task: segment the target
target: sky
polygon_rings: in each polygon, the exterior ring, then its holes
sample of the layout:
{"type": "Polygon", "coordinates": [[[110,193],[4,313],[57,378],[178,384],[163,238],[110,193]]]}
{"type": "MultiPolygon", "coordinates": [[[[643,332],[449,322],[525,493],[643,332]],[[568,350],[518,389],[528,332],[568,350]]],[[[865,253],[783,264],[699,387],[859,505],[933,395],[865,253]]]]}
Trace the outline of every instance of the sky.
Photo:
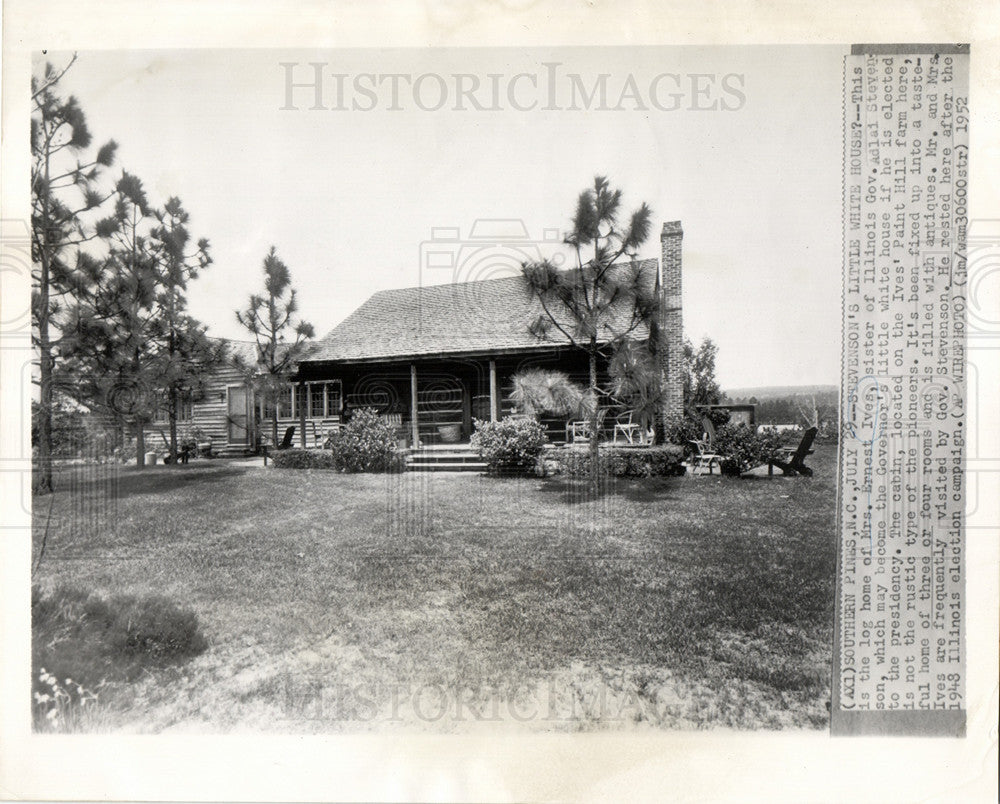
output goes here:
{"type": "MultiPolygon", "coordinates": [[[[654,230],[639,256],[659,257],[661,222],[680,220],[684,229],[683,311],[686,334],[696,342],[708,335],[718,344],[717,376],[724,388],[837,382],[840,350],[841,47],[767,47],[752,48],[643,48],[84,51],[63,81],[64,92],[78,96],[97,144],[113,137],[119,144],[117,167],[140,176],[154,204],[178,195],[190,213],[192,235],[209,238],[214,264],[190,287],[190,309],[217,337],[246,338],[233,313],[263,286],[262,260],[272,244],[290,268],[304,317],[322,336],[378,290],[507,275],[525,258],[551,254],[568,228],[577,196],[600,173],[621,189],[626,212],[646,201],[653,209],[654,230]],[[429,259],[444,241],[455,257],[448,269],[429,259]],[[488,231],[494,239],[469,239],[488,231]]],[[[38,55],[64,65],[68,53],[38,55]]]]}

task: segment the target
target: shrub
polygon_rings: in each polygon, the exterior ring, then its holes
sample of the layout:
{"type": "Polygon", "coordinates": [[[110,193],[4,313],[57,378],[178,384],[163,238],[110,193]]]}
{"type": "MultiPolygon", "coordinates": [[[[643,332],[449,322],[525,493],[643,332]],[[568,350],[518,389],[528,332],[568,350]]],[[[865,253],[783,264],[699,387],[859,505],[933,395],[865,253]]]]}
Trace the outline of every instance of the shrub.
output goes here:
{"type": "Polygon", "coordinates": [[[31,607],[34,716],[36,727],[70,729],[80,724],[81,709],[97,702],[98,691],[110,682],[131,680],[148,670],[201,653],[207,648],[207,641],[201,631],[196,613],[160,596],[114,596],[105,598],[74,587],[61,587],[44,596],[36,586],[32,591],[31,607]]]}
{"type": "Polygon", "coordinates": [[[489,421],[474,420],[475,431],[471,439],[472,448],[478,450],[491,472],[514,469],[525,471],[533,468],[547,441],[547,437],[544,426],[534,417],[509,417],[495,422],[489,421]]]}
{"type": "Polygon", "coordinates": [[[668,443],[680,446],[684,451],[686,457],[690,457],[695,451],[694,446],[689,442],[702,440],[706,429],[703,419],[708,418],[716,429],[724,427],[729,423],[730,417],[729,410],[714,408],[699,416],[686,415],[669,426],[665,433],[665,439],[668,443]]]}
{"type": "Polygon", "coordinates": [[[775,456],[781,445],[781,435],[773,428],[762,428],[758,430],[747,424],[725,425],[717,430],[713,450],[724,457],[720,460],[720,470],[724,474],[736,477],[749,470],[766,463],[775,456]]]}
{"type": "Polygon", "coordinates": [[[666,440],[669,444],[677,446],[683,450],[685,456],[688,457],[694,453],[695,449],[691,442],[701,440],[704,433],[704,427],[702,422],[686,416],[670,424],[665,433],[666,440]]]}
{"type": "Polygon", "coordinates": [[[111,627],[112,636],[110,641],[113,648],[125,654],[143,654],[156,658],[180,657],[198,654],[206,650],[207,642],[200,631],[197,616],[193,611],[181,608],[163,596],[146,596],[141,598],[123,597],[112,599],[112,608],[115,613],[115,620],[111,627]]]}
{"type": "Polygon", "coordinates": [[[331,453],[335,467],[346,472],[375,472],[398,471],[403,467],[403,456],[397,451],[397,438],[395,428],[379,415],[373,408],[363,408],[354,412],[348,424],[331,439],[331,453]]]}
{"type": "Polygon", "coordinates": [[[835,444],[839,443],[839,422],[824,421],[818,429],[817,438],[822,441],[835,444]]]}
{"type": "MultiPolygon", "coordinates": [[[[625,477],[678,476],[685,473],[683,450],[674,444],[648,447],[602,449],[599,453],[598,475],[602,476],[625,477]]],[[[578,477],[590,477],[590,455],[587,451],[565,447],[548,452],[539,462],[540,474],[561,474],[578,477]]]]}
{"type": "Polygon", "coordinates": [[[337,469],[333,454],[330,450],[315,450],[295,448],[277,451],[272,454],[273,465],[278,468],[301,469],[337,469]]]}

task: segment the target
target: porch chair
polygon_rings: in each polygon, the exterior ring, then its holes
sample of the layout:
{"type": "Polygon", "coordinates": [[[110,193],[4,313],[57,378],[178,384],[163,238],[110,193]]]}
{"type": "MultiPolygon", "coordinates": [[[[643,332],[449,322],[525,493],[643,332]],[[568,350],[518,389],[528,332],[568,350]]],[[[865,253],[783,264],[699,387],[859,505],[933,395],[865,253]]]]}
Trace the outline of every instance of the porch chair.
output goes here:
{"type": "MultiPolygon", "coordinates": [[[[582,440],[586,440],[590,438],[590,422],[587,418],[586,420],[575,420],[568,422],[568,428],[571,442],[575,443],[578,439],[582,440]]],[[[597,413],[597,429],[599,437],[603,429],[603,423],[607,413],[607,408],[600,408],[597,413]]]]}
{"type": "Polygon", "coordinates": [[[296,427],[293,425],[287,428],[281,441],[277,448],[279,450],[285,450],[291,448],[294,434],[296,427]]]}
{"type": "Polygon", "coordinates": [[[807,456],[813,453],[812,445],[817,433],[817,427],[811,427],[805,431],[799,445],[795,449],[787,448],[782,448],[776,457],[768,461],[768,476],[773,475],[773,470],[775,466],[782,470],[782,474],[790,476],[800,475],[811,477],[814,471],[804,463],[807,456]]]}
{"type": "Polygon", "coordinates": [[[694,452],[691,458],[692,469],[708,468],[708,474],[712,474],[712,466],[719,466],[721,474],[721,462],[724,456],[716,452],[714,448],[715,434],[714,426],[709,418],[703,417],[702,421],[704,430],[702,439],[688,441],[694,448],[694,452]]]}
{"type": "Polygon", "coordinates": [[[629,445],[635,445],[637,438],[639,444],[644,445],[652,441],[652,428],[643,428],[638,421],[638,417],[635,411],[630,410],[618,416],[613,430],[613,443],[617,444],[620,433],[629,445]]]}

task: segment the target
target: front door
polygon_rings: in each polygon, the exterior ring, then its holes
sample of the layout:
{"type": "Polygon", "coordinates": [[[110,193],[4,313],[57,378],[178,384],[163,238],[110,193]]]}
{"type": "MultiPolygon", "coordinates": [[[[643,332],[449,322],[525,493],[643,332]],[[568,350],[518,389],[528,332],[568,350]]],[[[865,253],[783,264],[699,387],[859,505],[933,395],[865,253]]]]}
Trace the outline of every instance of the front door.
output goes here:
{"type": "Polygon", "coordinates": [[[245,445],[248,443],[248,395],[246,386],[228,386],[228,405],[227,414],[229,443],[245,445]]]}

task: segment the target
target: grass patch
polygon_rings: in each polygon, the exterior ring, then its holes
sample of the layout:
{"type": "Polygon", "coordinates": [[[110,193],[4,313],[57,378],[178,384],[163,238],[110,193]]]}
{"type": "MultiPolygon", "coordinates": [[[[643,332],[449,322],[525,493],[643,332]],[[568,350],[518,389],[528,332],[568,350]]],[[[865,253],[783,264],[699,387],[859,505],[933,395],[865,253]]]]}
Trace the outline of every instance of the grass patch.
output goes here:
{"type": "Polygon", "coordinates": [[[157,670],[206,651],[207,642],[200,630],[196,615],[161,596],[118,595],[107,599],[71,586],[60,586],[47,595],[35,587],[32,596],[32,666],[35,728],[58,726],[71,730],[82,724],[82,711],[89,703],[92,710],[97,709],[101,691],[118,682],[134,681],[143,673],[157,670]]]}
{"type": "MultiPolygon", "coordinates": [[[[68,582],[112,596],[145,594],[151,587],[196,609],[212,650],[181,664],[134,676],[109,715],[112,727],[158,731],[167,728],[327,731],[401,727],[462,729],[458,699],[487,711],[495,695],[542,695],[562,717],[518,719],[518,727],[582,729],[650,725],[660,728],[754,728],[819,727],[826,723],[835,572],[835,448],[820,444],[811,460],[814,478],[699,476],[607,479],[595,496],[584,478],[502,478],[424,474],[351,475],[195,464],[122,472],[113,528],[70,527],[75,511],[99,510],[106,485],[80,483],[55,495],[52,527],[39,581],[50,590],[68,582]],[[400,689],[445,690],[449,713],[435,720],[434,697],[393,699],[400,689]],[[624,721],[599,716],[608,700],[626,708],[624,721]],[[161,488],[155,478],[186,477],[161,488]]],[[[45,527],[42,515],[36,523],[36,541],[45,527]]]]}

